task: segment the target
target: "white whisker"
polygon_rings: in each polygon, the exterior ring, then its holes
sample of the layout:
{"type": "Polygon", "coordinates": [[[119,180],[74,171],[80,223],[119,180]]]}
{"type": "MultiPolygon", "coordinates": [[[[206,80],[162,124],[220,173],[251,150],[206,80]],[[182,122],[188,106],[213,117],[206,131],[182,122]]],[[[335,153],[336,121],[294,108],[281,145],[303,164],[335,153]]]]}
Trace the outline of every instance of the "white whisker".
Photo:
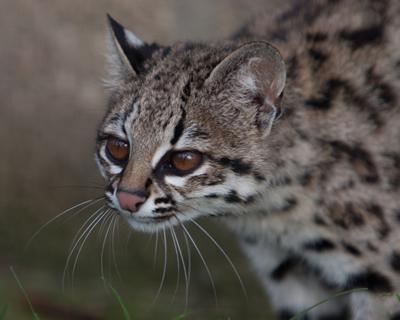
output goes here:
{"type": "Polygon", "coordinates": [[[104,205],[98,209],[89,217],[78,231],[75,236],[71,245],[72,249],[70,247],[70,252],[68,255],[63,273],[62,282],[62,286],[64,292],[65,286],[65,280],[67,272],[68,267],[73,254],[80,241],[84,236],[86,232],[96,221],[98,217],[95,216],[102,210],[104,209],[105,205],[104,205]],[[84,227],[84,226],[88,224],[89,224],[86,228],[80,235],[79,237],[78,237],[79,233],[84,227]],[[95,217],[93,220],[89,223],[89,222],[93,216],[94,217],[95,217]],[[78,238],[77,240],[75,241],[76,238],[78,238]]]}
{"type": "Polygon", "coordinates": [[[201,252],[193,238],[190,234],[186,227],[185,227],[183,223],[181,223],[179,219],[175,216],[179,223],[182,227],[184,231],[189,238],[198,254],[205,268],[211,283],[215,299],[216,305],[218,305],[218,301],[217,296],[215,285],[211,272],[201,252]]]}
{"type": "Polygon", "coordinates": [[[87,229],[85,237],[82,239],[81,244],[79,248],[75,257],[74,263],[73,265],[71,277],[72,277],[72,283],[73,281],[76,268],[80,254],[83,248],[86,241],[100,221],[106,216],[109,210],[106,210],[101,213],[98,216],[94,222],[93,220],[93,225],[89,228],[91,229],[87,229]]]}
{"type": "Polygon", "coordinates": [[[207,231],[198,223],[193,219],[189,218],[190,221],[195,225],[210,239],[223,255],[230,265],[236,276],[240,284],[244,294],[246,297],[247,300],[248,298],[247,292],[246,290],[243,282],[237,269],[228,255],[214,238],[210,235],[208,231],[207,231]]]}
{"type": "Polygon", "coordinates": [[[112,225],[111,221],[113,220],[114,216],[112,213],[107,219],[109,222],[105,235],[103,241],[102,245],[100,261],[101,267],[101,277],[104,281],[105,278],[104,269],[104,253],[107,239],[112,225]]]}
{"type": "Polygon", "coordinates": [[[24,250],[26,250],[41,231],[47,227],[50,224],[62,216],[73,210],[82,206],[84,206],[84,207],[78,210],[75,214],[76,214],[93,205],[104,199],[103,195],[102,197],[88,200],[82,202],[69,208],[58,214],[40,227],[30,238],[24,248],[24,250]]]}
{"type": "Polygon", "coordinates": [[[164,249],[164,260],[163,271],[161,280],[160,285],[158,289],[157,293],[153,302],[154,303],[156,302],[160,294],[165,281],[167,264],[167,243],[165,227],[164,227],[163,231],[164,249]]]}
{"type": "Polygon", "coordinates": [[[175,240],[177,248],[182,264],[183,272],[184,272],[185,284],[185,312],[186,312],[188,304],[189,289],[188,276],[188,275],[184,258],[179,242],[179,240],[177,236],[173,227],[170,228],[173,238],[175,238],[175,240]]]}
{"type": "Polygon", "coordinates": [[[176,241],[173,235],[173,228],[172,226],[169,228],[172,240],[176,258],[177,268],[177,279],[175,288],[171,301],[172,302],[175,300],[176,294],[178,290],[180,281],[180,263],[178,251],[176,241]]]}

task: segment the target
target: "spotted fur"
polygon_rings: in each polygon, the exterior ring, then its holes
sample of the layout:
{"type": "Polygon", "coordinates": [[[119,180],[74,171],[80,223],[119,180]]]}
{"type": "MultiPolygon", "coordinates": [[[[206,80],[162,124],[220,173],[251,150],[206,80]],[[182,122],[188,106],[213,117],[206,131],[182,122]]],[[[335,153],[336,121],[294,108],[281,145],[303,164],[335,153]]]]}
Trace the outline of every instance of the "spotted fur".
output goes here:
{"type": "Polygon", "coordinates": [[[146,44],[111,19],[110,32],[112,75],[109,82],[111,93],[108,111],[99,129],[96,158],[101,171],[107,182],[106,195],[112,205],[136,229],[152,231],[202,216],[221,216],[238,235],[243,248],[274,304],[281,319],[288,319],[294,314],[341,290],[365,287],[369,290],[332,301],[309,313],[306,319],[345,319],[347,315],[353,319],[398,319],[400,307],[391,294],[400,290],[400,103],[400,2],[393,0],[333,0],[304,1],[298,0],[280,12],[262,15],[229,40],[211,44],[177,43],[167,47],[146,44]],[[172,150],[196,150],[204,154],[201,165],[187,175],[165,174],[166,159],[172,150]],[[103,149],[108,136],[116,136],[130,143],[130,160],[123,167],[111,162],[103,149]],[[125,190],[147,189],[149,197],[136,213],[127,212],[120,208],[115,194],[121,188],[125,190]],[[260,41],[269,41],[272,47],[260,41]]]}

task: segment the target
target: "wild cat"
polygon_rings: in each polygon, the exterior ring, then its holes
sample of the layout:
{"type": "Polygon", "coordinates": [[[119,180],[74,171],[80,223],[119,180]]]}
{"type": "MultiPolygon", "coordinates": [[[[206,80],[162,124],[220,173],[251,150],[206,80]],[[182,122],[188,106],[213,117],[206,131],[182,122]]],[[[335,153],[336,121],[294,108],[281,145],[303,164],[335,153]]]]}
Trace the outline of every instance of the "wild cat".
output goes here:
{"type": "Polygon", "coordinates": [[[400,319],[400,305],[392,295],[400,289],[400,110],[398,93],[400,89],[400,1],[378,1],[322,0],[318,1],[296,1],[279,12],[262,15],[230,40],[213,43],[180,42],[170,45],[147,44],[110,17],[110,59],[112,66],[108,83],[111,90],[108,110],[98,131],[96,159],[106,183],[105,194],[110,206],[135,229],[148,232],[183,225],[199,216],[220,216],[237,234],[243,249],[276,309],[279,319],[288,319],[298,312],[337,292],[354,288],[368,288],[367,292],[355,292],[344,298],[332,300],[307,314],[303,319],[400,319]]]}

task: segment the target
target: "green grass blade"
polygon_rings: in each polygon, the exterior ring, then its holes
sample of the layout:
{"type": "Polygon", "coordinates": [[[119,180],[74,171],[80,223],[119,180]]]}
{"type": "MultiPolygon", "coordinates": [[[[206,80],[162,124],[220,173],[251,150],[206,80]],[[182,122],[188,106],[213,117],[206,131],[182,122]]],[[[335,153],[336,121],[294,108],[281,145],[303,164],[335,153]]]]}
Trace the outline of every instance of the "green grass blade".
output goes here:
{"type": "Polygon", "coordinates": [[[0,320],[4,320],[8,309],[8,305],[6,304],[2,306],[0,310],[0,320]]]}
{"type": "Polygon", "coordinates": [[[30,300],[28,295],[25,290],[14,269],[12,266],[9,266],[9,268],[11,272],[17,283],[20,290],[24,296],[27,302],[32,313],[33,317],[34,320],[40,320],[40,318],[37,313],[36,313],[30,300]]]}
{"type": "Polygon", "coordinates": [[[332,299],[333,299],[353,293],[366,291],[369,289],[365,288],[357,288],[355,289],[349,290],[340,292],[333,295],[327,298],[304,310],[297,314],[289,320],[298,320],[300,319],[310,311],[315,308],[327,302],[332,299]]]}
{"type": "Polygon", "coordinates": [[[186,315],[182,314],[173,319],[174,320],[184,320],[185,316],[186,315]]]}
{"type": "Polygon", "coordinates": [[[112,292],[114,296],[118,302],[123,312],[124,318],[126,320],[131,320],[131,318],[128,310],[122,298],[118,292],[106,279],[102,278],[103,281],[112,292]]]}

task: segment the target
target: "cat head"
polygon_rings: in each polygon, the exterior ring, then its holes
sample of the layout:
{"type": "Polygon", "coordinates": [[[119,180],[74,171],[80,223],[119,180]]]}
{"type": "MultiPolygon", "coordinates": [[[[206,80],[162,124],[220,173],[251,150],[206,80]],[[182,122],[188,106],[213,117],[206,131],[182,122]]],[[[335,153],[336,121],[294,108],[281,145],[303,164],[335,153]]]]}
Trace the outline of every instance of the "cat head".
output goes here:
{"type": "Polygon", "coordinates": [[[96,158],[99,168],[107,183],[105,194],[111,207],[115,209],[137,230],[152,231],[205,215],[236,214],[255,204],[268,183],[269,175],[273,173],[274,167],[268,159],[273,155],[267,150],[272,125],[280,113],[280,104],[286,78],[285,65],[277,49],[265,42],[250,42],[239,46],[231,43],[220,45],[210,45],[187,43],[177,43],[169,47],[146,43],[109,17],[109,56],[111,69],[108,83],[111,91],[108,111],[98,131],[96,158]]]}

